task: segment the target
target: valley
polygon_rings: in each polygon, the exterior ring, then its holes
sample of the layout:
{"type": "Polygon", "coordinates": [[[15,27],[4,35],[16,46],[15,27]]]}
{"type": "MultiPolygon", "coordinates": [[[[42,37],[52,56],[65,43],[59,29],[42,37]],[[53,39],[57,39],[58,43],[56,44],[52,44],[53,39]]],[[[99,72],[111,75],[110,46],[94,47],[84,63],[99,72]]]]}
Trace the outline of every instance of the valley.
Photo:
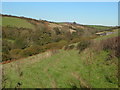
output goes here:
{"type": "Polygon", "coordinates": [[[73,23],[67,22],[52,22],[44,20],[38,20],[30,18],[22,17],[7,15],[2,15],[2,25],[0,25],[2,28],[2,57],[3,59],[0,64],[2,67],[3,76],[2,81],[2,87],[5,88],[118,88],[120,84],[119,85],[118,78],[119,74],[118,67],[120,56],[120,41],[119,43],[120,38],[119,33],[120,27],[116,26],[114,27],[108,26],[86,25],[78,24],[74,22],[73,23]],[[111,32],[115,32],[107,35],[95,35],[101,32],[107,33],[111,32]]]}

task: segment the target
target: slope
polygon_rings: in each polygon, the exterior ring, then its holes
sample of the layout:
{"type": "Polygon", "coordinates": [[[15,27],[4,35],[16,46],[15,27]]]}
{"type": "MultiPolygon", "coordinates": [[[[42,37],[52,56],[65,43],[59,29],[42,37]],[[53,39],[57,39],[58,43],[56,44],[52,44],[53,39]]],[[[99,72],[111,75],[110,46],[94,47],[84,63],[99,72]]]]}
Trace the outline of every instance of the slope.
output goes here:
{"type": "Polygon", "coordinates": [[[111,52],[109,51],[101,50],[97,49],[97,53],[94,49],[94,45],[92,46],[87,48],[79,54],[78,51],[80,51],[75,49],[69,50],[58,50],[46,52],[46,54],[40,54],[23,59],[25,60],[20,60],[6,64],[3,65],[4,75],[3,86],[10,88],[8,87],[16,88],[14,87],[29,88],[75,88],[117,88],[118,86],[118,81],[117,76],[118,68],[117,64],[118,60],[117,57],[114,57],[110,58],[111,52]],[[42,56],[44,58],[39,58],[42,56]],[[52,54],[49,53],[51,52],[52,54]]]}

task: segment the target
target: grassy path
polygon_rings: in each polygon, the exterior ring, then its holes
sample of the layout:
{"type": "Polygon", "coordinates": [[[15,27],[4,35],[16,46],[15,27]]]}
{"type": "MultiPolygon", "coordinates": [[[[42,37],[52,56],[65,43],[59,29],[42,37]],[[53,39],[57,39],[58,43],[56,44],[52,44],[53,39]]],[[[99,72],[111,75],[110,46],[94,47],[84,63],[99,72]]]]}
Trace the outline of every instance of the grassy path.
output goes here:
{"type": "Polygon", "coordinates": [[[40,60],[39,55],[37,56],[32,57],[31,60],[21,60],[21,63],[18,62],[18,61],[7,64],[4,65],[5,72],[5,76],[7,79],[5,85],[7,87],[15,87],[19,81],[22,85],[19,87],[26,88],[26,87],[33,88],[56,88],[78,88],[83,87],[90,88],[88,87],[98,88],[117,87],[117,82],[115,77],[114,76],[114,75],[117,70],[117,68],[115,64],[113,63],[110,64],[112,65],[106,65],[106,63],[104,60],[107,58],[108,52],[102,52],[98,54],[93,52],[93,53],[89,51],[91,50],[87,49],[85,51],[80,54],[78,54],[78,51],[74,50],[67,50],[69,51],[60,50],[60,52],[54,55],[44,58],[40,57],[42,58],[40,60]],[[111,79],[113,83],[107,81],[106,77],[112,77],[111,79]],[[21,71],[23,75],[20,78],[20,75],[21,71]],[[11,66],[12,64],[12,68],[11,66]]]}

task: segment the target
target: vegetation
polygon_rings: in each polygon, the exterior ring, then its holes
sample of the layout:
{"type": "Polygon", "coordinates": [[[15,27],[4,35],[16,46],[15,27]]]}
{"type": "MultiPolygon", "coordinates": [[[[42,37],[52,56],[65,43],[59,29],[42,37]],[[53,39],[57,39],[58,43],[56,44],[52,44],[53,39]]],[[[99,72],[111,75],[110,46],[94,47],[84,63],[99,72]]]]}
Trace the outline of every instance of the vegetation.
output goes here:
{"type": "MultiPolygon", "coordinates": [[[[28,18],[3,15],[3,19],[2,34],[3,40],[2,47],[2,51],[3,61],[1,62],[3,66],[3,80],[2,78],[3,89],[6,88],[118,88],[119,83],[118,80],[119,76],[118,69],[118,60],[120,57],[120,37],[118,34],[114,33],[110,35],[102,36],[97,36],[95,32],[108,31],[113,31],[113,27],[98,26],[94,26],[80,25],[76,23],[58,23],[50,22],[43,20],[36,20],[28,18]],[[7,21],[9,20],[13,20],[12,24],[7,21]]],[[[116,33],[119,29],[119,27],[114,27],[116,33]]]]}
{"type": "Polygon", "coordinates": [[[98,30],[102,31],[100,30],[104,31],[102,30],[108,30],[112,28],[112,27],[105,26],[95,25],[90,25],[88,26],[96,29],[100,29],[98,30]]]}
{"type": "Polygon", "coordinates": [[[63,47],[65,45],[72,43],[76,43],[80,41],[81,41],[82,38],[94,38],[96,37],[95,34],[91,28],[84,26],[85,30],[81,29],[79,24],[69,24],[69,22],[67,26],[65,26],[61,24],[52,23],[52,26],[50,26],[51,22],[40,20],[36,20],[28,18],[12,16],[3,15],[2,19],[3,21],[2,27],[3,43],[2,42],[3,50],[3,61],[15,59],[15,58],[11,58],[17,54],[15,53],[11,53],[11,51],[15,52],[17,50],[21,51],[18,53],[21,55],[16,58],[16,60],[17,59],[21,58],[26,57],[40,53],[52,48],[59,49],[63,47]],[[38,48],[34,46],[39,46],[41,50],[36,51],[34,51],[38,48]],[[36,48],[35,50],[32,50],[33,47],[36,48]],[[71,30],[75,32],[73,32],[69,31],[71,30]],[[58,25],[58,27],[55,26],[58,25]]]}
{"type": "Polygon", "coordinates": [[[26,21],[26,20],[18,18],[12,17],[2,17],[2,26],[8,26],[21,28],[25,28],[34,29],[35,28],[34,25],[31,24],[26,21]],[[12,23],[13,22],[15,23],[12,23]]]}
{"type": "Polygon", "coordinates": [[[77,46],[77,48],[79,51],[80,52],[87,48],[90,44],[90,41],[81,41],[77,46]]]}
{"type": "MultiPolygon", "coordinates": [[[[60,50],[59,53],[56,53],[51,56],[47,58],[42,58],[40,59],[41,56],[34,56],[33,59],[29,58],[25,61],[24,59],[23,61],[24,63],[20,64],[20,61],[13,62],[9,64],[5,64],[4,66],[5,70],[5,75],[7,79],[3,86],[8,87],[14,88],[15,87],[19,84],[17,83],[21,83],[22,84],[18,87],[25,88],[27,87],[32,88],[37,88],[35,87],[42,88],[57,88],[55,87],[60,88],[117,88],[118,86],[118,72],[117,74],[118,68],[118,61],[117,57],[114,57],[110,58],[110,53],[112,53],[105,50],[100,50],[99,53],[96,53],[94,47],[90,48],[86,48],[86,49],[82,51],[83,53],[78,54],[78,50],[73,49],[68,51],[69,50],[63,51],[65,50],[60,50]],[[10,67],[16,65],[16,63],[19,63],[21,70],[20,72],[24,74],[20,77],[19,74],[14,71],[15,70],[14,68],[16,67],[10,67]],[[28,65],[28,60],[31,60],[32,63],[31,64],[29,63],[28,65]],[[37,59],[37,64],[36,61],[33,61],[37,59]],[[9,70],[6,69],[10,68],[9,69],[9,70]],[[108,59],[109,57],[109,61],[108,59]],[[11,82],[12,80],[12,84],[11,82]]],[[[45,57],[47,55],[46,53],[45,57]]]]}

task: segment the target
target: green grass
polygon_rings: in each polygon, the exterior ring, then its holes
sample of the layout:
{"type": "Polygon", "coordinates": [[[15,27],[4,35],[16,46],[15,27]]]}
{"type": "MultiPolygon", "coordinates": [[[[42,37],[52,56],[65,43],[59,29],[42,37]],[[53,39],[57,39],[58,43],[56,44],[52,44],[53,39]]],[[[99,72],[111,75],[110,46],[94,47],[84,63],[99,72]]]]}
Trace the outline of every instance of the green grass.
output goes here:
{"type": "MultiPolygon", "coordinates": [[[[118,71],[117,65],[113,64],[115,63],[110,63],[116,61],[117,63],[117,58],[115,58],[110,61],[106,61],[106,60],[108,56],[109,52],[103,51],[101,51],[101,52],[97,54],[98,53],[89,52],[91,53],[87,52],[86,53],[86,57],[84,57],[83,62],[86,63],[86,66],[83,70],[83,72],[86,68],[87,70],[90,74],[91,75],[86,75],[85,79],[86,77],[86,81],[87,80],[89,81],[93,88],[102,88],[100,87],[110,88],[117,87],[117,82],[118,84],[117,78],[118,77],[114,78],[113,82],[116,82],[116,84],[108,82],[106,79],[106,77],[110,77],[112,76],[114,77],[116,73],[117,75],[117,69],[118,71]],[[86,62],[87,58],[89,60],[86,62]],[[105,64],[108,63],[109,63],[109,65],[105,64]]],[[[84,71],[83,74],[82,74],[84,78],[85,73],[84,75],[84,71]]],[[[82,55],[84,56],[83,53],[82,55]]],[[[87,72],[86,74],[88,74],[87,72]]],[[[111,77],[110,79],[112,79],[111,77]]]]}
{"type": "Polygon", "coordinates": [[[104,30],[112,28],[107,26],[94,25],[88,25],[88,26],[99,30],[104,30]]]}
{"type": "Polygon", "coordinates": [[[21,28],[21,27],[25,28],[34,29],[35,28],[34,25],[30,24],[32,23],[26,22],[28,21],[23,19],[12,17],[2,17],[2,26],[8,26],[21,28]]]}
{"type": "Polygon", "coordinates": [[[22,84],[21,88],[56,88],[54,87],[60,88],[64,88],[81,87],[85,86],[96,88],[116,88],[117,86],[117,82],[118,82],[114,75],[117,71],[117,66],[113,63],[110,62],[117,61],[117,59],[115,58],[111,61],[107,62],[105,61],[109,53],[110,52],[107,52],[103,51],[98,54],[93,52],[89,49],[86,49],[83,53],[79,54],[78,55],[78,51],[74,50],[72,50],[66,51],[62,50],[58,53],[50,57],[42,59],[41,60],[36,57],[30,61],[28,58],[28,63],[30,62],[34,62],[35,59],[38,59],[38,61],[39,62],[26,65],[27,62],[19,63],[17,61],[3,66],[7,75],[5,75],[7,79],[6,87],[10,87],[14,88],[18,82],[21,82],[22,84]],[[23,76],[19,77],[18,71],[22,71],[23,72],[23,76]],[[110,77],[110,79],[112,82],[112,83],[107,81],[105,77],[110,77]],[[16,64],[17,65],[21,67],[22,68],[17,68],[16,64]],[[106,65],[106,63],[110,63],[110,65],[106,65]]]}

